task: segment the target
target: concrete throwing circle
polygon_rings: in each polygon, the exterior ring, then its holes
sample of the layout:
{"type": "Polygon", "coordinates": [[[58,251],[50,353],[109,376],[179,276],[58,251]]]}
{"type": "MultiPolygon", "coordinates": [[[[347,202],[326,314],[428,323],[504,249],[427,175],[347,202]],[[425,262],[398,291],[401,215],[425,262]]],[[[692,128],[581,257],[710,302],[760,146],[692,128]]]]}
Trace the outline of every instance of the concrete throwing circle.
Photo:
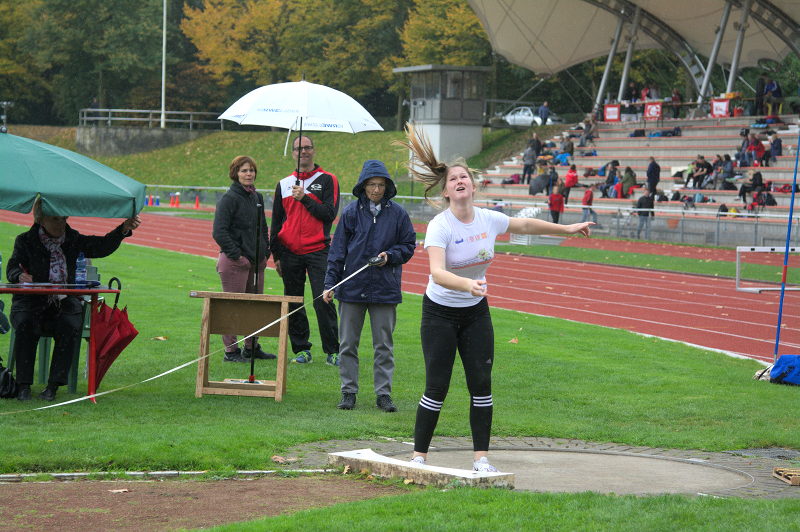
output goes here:
{"type": "MultiPolygon", "coordinates": [[[[707,494],[746,487],[754,482],[754,478],[746,472],[726,467],[713,465],[696,460],[617,452],[581,450],[521,449],[493,448],[490,454],[491,461],[500,471],[515,473],[515,489],[542,492],[589,492],[644,495],[661,494],[707,494]]],[[[440,448],[432,449],[428,457],[428,465],[465,469],[472,465],[472,450],[440,448]]]]}

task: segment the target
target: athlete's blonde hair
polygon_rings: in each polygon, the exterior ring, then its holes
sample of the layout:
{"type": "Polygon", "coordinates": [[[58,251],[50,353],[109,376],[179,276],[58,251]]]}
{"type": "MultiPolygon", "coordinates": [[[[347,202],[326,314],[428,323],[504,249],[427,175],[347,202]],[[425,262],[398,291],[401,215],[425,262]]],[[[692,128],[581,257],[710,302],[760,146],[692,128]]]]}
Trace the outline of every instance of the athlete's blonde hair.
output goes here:
{"type": "Polygon", "coordinates": [[[444,197],[442,193],[446,185],[446,179],[449,169],[455,167],[460,167],[466,170],[477,191],[476,171],[468,166],[466,160],[460,157],[449,163],[444,163],[437,160],[430,142],[424,132],[415,128],[412,124],[406,122],[405,129],[406,141],[396,140],[393,144],[405,147],[412,152],[414,158],[405,164],[413,178],[425,186],[424,196],[429,203],[438,206],[439,202],[444,203],[445,207],[449,206],[449,198],[444,197]],[[432,200],[429,195],[430,191],[435,189],[438,193],[438,197],[432,200]]]}

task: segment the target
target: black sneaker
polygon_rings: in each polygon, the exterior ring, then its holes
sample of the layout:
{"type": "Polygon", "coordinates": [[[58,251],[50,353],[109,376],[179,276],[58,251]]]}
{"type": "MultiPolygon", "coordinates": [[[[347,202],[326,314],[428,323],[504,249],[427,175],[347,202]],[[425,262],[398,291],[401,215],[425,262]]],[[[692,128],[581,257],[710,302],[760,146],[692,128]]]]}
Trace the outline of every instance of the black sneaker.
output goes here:
{"type": "Polygon", "coordinates": [[[356,399],[356,394],[354,393],[342,392],[342,398],[340,402],[337,406],[338,409],[351,410],[355,407],[356,399]]]}
{"type": "Polygon", "coordinates": [[[249,361],[242,356],[241,349],[237,348],[237,350],[232,352],[226,352],[223,359],[226,362],[235,362],[244,363],[249,361]]]}
{"type": "Polygon", "coordinates": [[[51,401],[55,400],[55,398],[58,387],[57,385],[48,385],[39,395],[38,397],[43,400],[47,401],[51,401]]]}
{"type": "Polygon", "coordinates": [[[254,358],[258,360],[266,360],[277,359],[276,355],[271,353],[267,353],[263,351],[260,344],[253,349],[245,347],[242,352],[242,356],[247,359],[254,358]]]}
{"type": "Polygon", "coordinates": [[[31,391],[29,385],[20,385],[17,394],[17,400],[22,401],[26,401],[31,400],[31,391]]]}
{"type": "Polygon", "coordinates": [[[376,399],[376,406],[381,410],[385,412],[397,412],[397,408],[388,394],[384,394],[382,395],[378,395],[376,399]]]}

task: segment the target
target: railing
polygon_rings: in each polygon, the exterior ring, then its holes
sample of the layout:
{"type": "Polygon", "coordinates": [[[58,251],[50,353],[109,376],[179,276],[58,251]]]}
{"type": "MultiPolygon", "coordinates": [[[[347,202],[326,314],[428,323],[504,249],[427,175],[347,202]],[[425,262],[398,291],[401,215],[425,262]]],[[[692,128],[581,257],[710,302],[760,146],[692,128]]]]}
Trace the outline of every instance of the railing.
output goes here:
{"type": "MultiPolygon", "coordinates": [[[[768,245],[779,246],[785,243],[788,219],[786,215],[773,214],[768,211],[748,213],[725,213],[699,208],[680,209],[656,207],[650,230],[653,240],[701,245],[712,245],[730,247],[742,245],[764,246],[768,245]]],[[[227,186],[214,187],[196,186],[147,185],[148,200],[152,197],[162,207],[168,207],[179,191],[181,208],[191,208],[198,204],[202,207],[213,207],[222,195],[228,190],[227,186]]],[[[620,238],[634,238],[639,224],[634,207],[604,206],[593,206],[602,227],[594,232],[599,235],[620,238]]],[[[488,197],[475,200],[478,206],[500,210],[512,216],[525,207],[539,207],[539,219],[550,220],[547,202],[530,200],[509,202],[499,202],[488,197]]],[[[424,198],[415,196],[396,196],[393,200],[408,211],[413,221],[420,223],[429,221],[441,210],[428,204],[424,198]]],[[[570,203],[567,210],[561,217],[561,223],[568,224],[578,222],[582,216],[581,205],[570,203]]],[[[791,240],[794,246],[800,246],[800,213],[793,218],[793,232],[791,240]]],[[[264,194],[266,210],[271,210],[274,188],[258,190],[264,194]]],[[[352,195],[342,193],[341,198],[341,208],[354,199],[352,195]]]]}
{"type": "MultiPolygon", "coordinates": [[[[161,126],[161,110],[111,109],[85,108],[79,110],[79,126],[134,126],[141,127],[145,126],[151,128],[161,126]]],[[[222,121],[215,118],[221,113],[212,112],[165,111],[165,127],[187,127],[191,130],[210,126],[214,129],[224,129],[222,121]]]]}

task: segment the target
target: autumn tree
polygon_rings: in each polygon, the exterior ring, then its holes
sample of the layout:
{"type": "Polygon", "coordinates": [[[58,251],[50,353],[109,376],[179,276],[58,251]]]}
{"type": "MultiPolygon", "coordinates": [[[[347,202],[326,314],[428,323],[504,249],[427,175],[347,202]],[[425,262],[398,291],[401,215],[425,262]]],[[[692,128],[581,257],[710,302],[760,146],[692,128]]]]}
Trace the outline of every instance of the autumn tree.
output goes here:
{"type": "Polygon", "coordinates": [[[140,0],[136,2],[125,0],[42,0],[32,14],[37,23],[31,25],[23,42],[51,85],[55,107],[61,119],[72,121],[76,119],[78,109],[88,106],[94,95],[99,99],[101,106],[123,103],[129,91],[151,73],[161,68],[161,36],[162,2],[158,0],[140,0]]]}
{"type": "Polygon", "coordinates": [[[22,3],[2,1],[0,5],[0,100],[14,102],[14,107],[10,109],[9,116],[12,121],[19,123],[33,120],[44,124],[52,118],[48,111],[51,106],[49,87],[33,60],[29,52],[20,41],[26,30],[33,24],[32,12],[38,2],[22,3]]]}
{"type": "Polygon", "coordinates": [[[489,65],[491,61],[491,47],[486,35],[477,17],[465,0],[417,0],[401,33],[403,48],[403,59],[407,66],[429,64],[462,65],[489,65]]]}
{"type": "Polygon", "coordinates": [[[201,7],[185,8],[186,18],[181,27],[197,48],[204,68],[225,85],[236,85],[242,89],[248,80],[253,86],[302,79],[331,86],[358,98],[381,99],[375,95],[385,91],[392,74],[386,59],[401,52],[399,32],[407,16],[410,0],[387,2],[383,0],[323,0],[315,2],[300,0],[206,0],[201,7]]]}

